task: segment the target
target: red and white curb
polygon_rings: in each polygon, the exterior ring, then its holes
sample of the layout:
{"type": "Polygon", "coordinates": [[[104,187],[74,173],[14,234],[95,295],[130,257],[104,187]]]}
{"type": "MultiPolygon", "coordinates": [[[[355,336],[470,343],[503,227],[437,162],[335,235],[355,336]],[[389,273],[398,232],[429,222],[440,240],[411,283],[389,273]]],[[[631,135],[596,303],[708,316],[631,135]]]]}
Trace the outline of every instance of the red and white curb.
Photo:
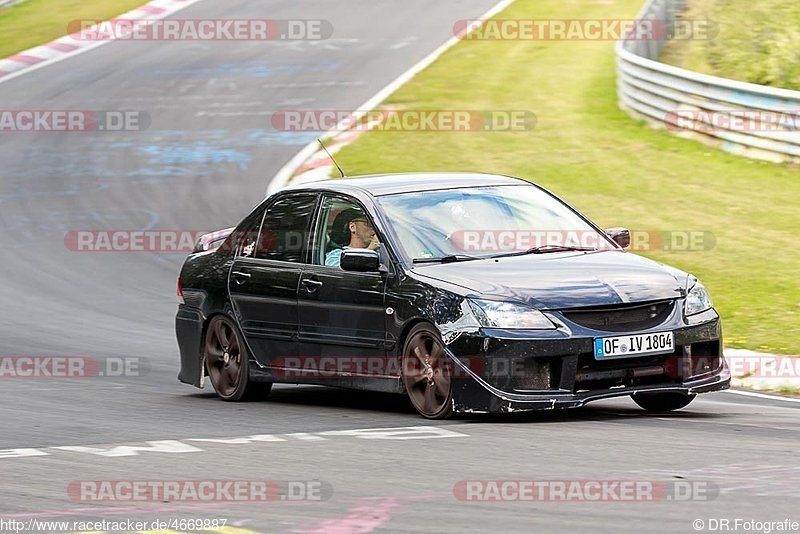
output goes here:
{"type": "MultiPolygon", "coordinates": [[[[114,39],[100,40],[101,41],[80,39],[77,34],[70,34],[43,45],[32,48],[0,60],[0,83],[16,77],[28,72],[79,54],[114,41],[114,39]]],[[[146,4],[112,19],[113,20],[156,20],[165,18],[201,0],[154,0],[146,4]]],[[[64,27],[66,32],[68,22],[64,20],[64,27]]]]}

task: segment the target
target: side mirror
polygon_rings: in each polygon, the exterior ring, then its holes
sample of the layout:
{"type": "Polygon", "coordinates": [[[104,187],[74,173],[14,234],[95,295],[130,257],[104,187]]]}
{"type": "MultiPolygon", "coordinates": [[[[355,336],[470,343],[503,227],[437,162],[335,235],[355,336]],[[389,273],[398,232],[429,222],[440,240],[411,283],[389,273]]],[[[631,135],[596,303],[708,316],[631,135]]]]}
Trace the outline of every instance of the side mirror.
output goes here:
{"type": "Polygon", "coordinates": [[[629,247],[630,243],[630,233],[628,229],[624,228],[610,228],[605,230],[606,235],[612,240],[624,249],[629,247]]]}
{"type": "Polygon", "coordinates": [[[340,259],[340,265],[343,270],[361,272],[378,272],[380,268],[380,258],[378,252],[368,249],[344,249],[340,259]]]}

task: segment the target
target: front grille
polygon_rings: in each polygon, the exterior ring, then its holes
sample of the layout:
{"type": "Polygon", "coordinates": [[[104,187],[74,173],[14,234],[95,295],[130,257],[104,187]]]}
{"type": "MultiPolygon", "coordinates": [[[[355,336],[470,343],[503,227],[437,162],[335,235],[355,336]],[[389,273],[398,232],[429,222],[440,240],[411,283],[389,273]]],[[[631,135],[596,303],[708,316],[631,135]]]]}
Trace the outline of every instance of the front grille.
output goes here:
{"type": "Polygon", "coordinates": [[[575,392],[605,389],[616,387],[626,387],[665,383],[680,383],[681,379],[678,373],[678,359],[683,351],[683,347],[677,347],[673,354],[647,355],[630,358],[620,358],[605,360],[596,360],[592,353],[579,354],[575,383],[575,392]]]}
{"type": "Polygon", "coordinates": [[[672,312],[675,305],[675,300],[667,300],[655,302],[617,305],[613,306],[572,309],[562,312],[563,316],[570,321],[579,325],[596,330],[612,332],[627,332],[650,329],[657,326],[665,321],[672,312]]]}

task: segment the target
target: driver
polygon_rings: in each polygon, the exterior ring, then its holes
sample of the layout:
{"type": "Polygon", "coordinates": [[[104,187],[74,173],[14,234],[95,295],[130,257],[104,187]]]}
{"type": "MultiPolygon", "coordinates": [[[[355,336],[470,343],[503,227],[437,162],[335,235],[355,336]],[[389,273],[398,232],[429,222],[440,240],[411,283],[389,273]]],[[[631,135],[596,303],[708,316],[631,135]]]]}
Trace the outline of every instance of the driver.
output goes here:
{"type": "Polygon", "coordinates": [[[350,208],[344,210],[335,217],[331,232],[331,240],[339,246],[326,254],[325,265],[330,266],[340,266],[340,261],[343,250],[350,248],[377,250],[380,244],[374,229],[364,213],[360,209],[350,208]]]}

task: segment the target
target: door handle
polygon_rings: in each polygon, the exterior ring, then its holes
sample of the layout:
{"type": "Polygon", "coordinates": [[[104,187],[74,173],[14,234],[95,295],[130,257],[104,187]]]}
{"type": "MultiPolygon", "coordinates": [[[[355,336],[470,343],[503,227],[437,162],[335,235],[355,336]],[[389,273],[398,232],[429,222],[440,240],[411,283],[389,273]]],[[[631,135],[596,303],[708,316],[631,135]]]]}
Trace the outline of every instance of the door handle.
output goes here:
{"type": "Polygon", "coordinates": [[[251,274],[249,273],[239,271],[235,271],[231,273],[237,284],[244,284],[251,276],[251,274]]]}
{"type": "Polygon", "coordinates": [[[323,284],[323,282],[317,280],[307,279],[303,279],[301,283],[303,285],[307,292],[312,293],[316,292],[323,284]]]}

